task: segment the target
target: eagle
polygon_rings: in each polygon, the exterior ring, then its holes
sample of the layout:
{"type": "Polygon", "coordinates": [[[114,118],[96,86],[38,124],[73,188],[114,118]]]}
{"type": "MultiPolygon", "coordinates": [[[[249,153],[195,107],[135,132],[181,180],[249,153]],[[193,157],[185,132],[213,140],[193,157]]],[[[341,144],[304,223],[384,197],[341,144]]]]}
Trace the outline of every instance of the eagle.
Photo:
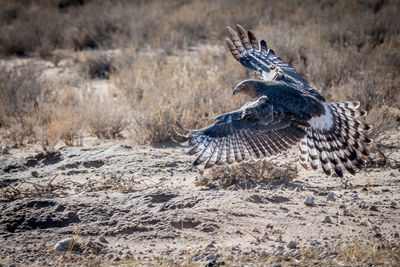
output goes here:
{"type": "Polygon", "coordinates": [[[246,31],[242,26],[236,25],[236,32],[228,26],[226,43],[233,57],[246,68],[259,73],[261,80],[251,79],[242,81],[234,87],[233,94],[246,94],[252,99],[237,110],[209,118],[215,120],[213,124],[203,128],[194,130],[187,130],[178,123],[179,128],[190,132],[186,134],[175,133],[186,138],[185,144],[191,146],[188,155],[199,154],[192,165],[204,164],[205,168],[221,165],[245,162],[251,160],[259,160],[278,155],[296,145],[299,147],[299,161],[304,168],[318,170],[320,166],[326,175],[343,177],[344,169],[354,175],[357,169],[361,169],[365,163],[365,158],[369,156],[367,145],[372,142],[368,137],[368,132],[372,127],[361,120],[368,113],[361,109],[359,101],[337,102],[327,102],[309,82],[291,66],[275,55],[274,51],[268,47],[266,41],[262,40],[258,42],[252,31],[246,31]]]}

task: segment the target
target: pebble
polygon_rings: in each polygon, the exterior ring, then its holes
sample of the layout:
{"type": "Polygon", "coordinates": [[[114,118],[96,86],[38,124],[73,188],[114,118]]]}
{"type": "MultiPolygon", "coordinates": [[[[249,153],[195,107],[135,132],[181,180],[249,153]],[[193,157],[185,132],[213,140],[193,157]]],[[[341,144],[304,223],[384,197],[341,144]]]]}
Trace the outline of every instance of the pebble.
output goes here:
{"type": "Polygon", "coordinates": [[[104,236],[100,236],[98,239],[99,242],[104,243],[109,243],[104,236]]]}
{"type": "Polygon", "coordinates": [[[212,254],[210,254],[206,256],[206,259],[210,261],[214,261],[216,259],[216,255],[212,254]]]}
{"type": "Polygon", "coordinates": [[[194,257],[193,260],[196,261],[202,260],[206,255],[202,254],[199,255],[194,257]]]}
{"type": "Polygon", "coordinates": [[[396,202],[392,201],[390,205],[390,208],[395,209],[396,209],[396,202]]]}
{"type": "Polygon", "coordinates": [[[201,265],[204,266],[218,266],[218,264],[216,262],[216,256],[214,254],[210,254],[205,257],[206,259],[206,261],[201,265]]]}
{"type": "Polygon", "coordinates": [[[231,249],[233,251],[235,251],[239,250],[240,245],[234,245],[236,246],[232,246],[231,249]]]}
{"type": "Polygon", "coordinates": [[[282,267],[282,265],[278,263],[270,265],[270,267],[282,267]]]}
{"type": "Polygon", "coordinates": [[[398,232],[394,232],[393,235],[394,238],[399,238],[399,236],[400,236],[398,232]]]}
{"type": "Polygon", "coordinates": [[[378,208],[374,205],[373,204],[370,208],[371,212],[372,211],[378,212],[379,211],[378,208]]]}
{"type": "Polygon", "coordinates": [[[67,251],[74,240],[73,238],[66,238],[60,241],[55,244],[54,249],[60,251],[67,251]]]}
{"type": "Polygon", "coordinates": [[[314,206],[314,200],[312,198],[308,197],[306,197],[304,201],[305,205],[308,206],[314,206]]]}
{"type": "Polygon", "coordinates": [[[289,209],[283,206],[280,206],[279,209],[284,210],[282,211],[288,212],[289,210],[289,209]]]}
{"type": "Polygon", "coordinates": [[[334,201],[335,201],[335,197],[333,193],[329,193],[327,196],[327,200],[334,201]]]}
{"type": "Polygon", "coordinates": [[[331,218],[329,216],[325,216],[324,220],[321,222],[326,223],[332,223],[331,218]]]}
{"type": "Polygon", "coordinates": [[[207,248],[214,248],[215,246],[215,241],[211,241],[206,247],[207,248]]]}
{"type": "Polygon", "coordinates": [[[288,248],[293,249],[297,247],[297,243],[296,242],[292,240],[293,241],[290,241],[287,245],[288,248]]]}

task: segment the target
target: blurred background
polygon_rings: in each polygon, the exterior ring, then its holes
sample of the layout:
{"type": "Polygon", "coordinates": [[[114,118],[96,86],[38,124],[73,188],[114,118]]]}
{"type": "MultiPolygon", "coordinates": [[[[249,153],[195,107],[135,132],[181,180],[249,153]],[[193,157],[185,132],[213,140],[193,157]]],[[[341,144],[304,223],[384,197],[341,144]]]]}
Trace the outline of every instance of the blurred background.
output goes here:
{"type": "Polygon", "coordinates": [[[154,144],[171,141],[171,125],[178,121],[190,129],[208,124],[206,117],[238,108],[246,99],[231,96],[231,89],[244,78],[257,78],[254,73],[247,71],[236,62],[225,47],[225,27],[239,24],[255,33],[258,39],[265,39],[278,56],[293,66],[309,80],[328,101],[358,100],[369,113],[366,120],[375,126],[372,137],[378,140],[399,124],[400,115],[400,2],[396,0],[340,1],[321,0],[265,1],[248,0],[193,1],[63,0],[0,0],[0,23],[0,132],[3,149],[37,143],[46,149],[57,144],[79,145],[85,136],[93,136],[100,139],[123,138],[134,144],[154,144]]]}

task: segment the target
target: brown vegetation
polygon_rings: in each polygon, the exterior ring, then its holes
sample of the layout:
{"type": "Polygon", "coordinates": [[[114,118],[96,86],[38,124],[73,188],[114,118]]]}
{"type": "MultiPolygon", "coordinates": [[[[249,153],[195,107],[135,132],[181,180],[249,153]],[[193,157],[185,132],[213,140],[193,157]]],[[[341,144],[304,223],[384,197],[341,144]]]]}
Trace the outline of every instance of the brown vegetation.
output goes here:
{"type": "Polygon", "coordinates": [[[64,53],[79,66],[77,81],[59,81],[55,83],[39,79],[40,70],[30,62],[19,69],[2,66],[1,77],[0,125],[7,138],[7,145],[39,141],[45,146],[53,144],[60,140],[72,145],[85,132],[101,138],[130,137],[139,143],[157,143],[171,140],[170,126],[177,120],[189,128],[207,125],[206,117],[237,108],[244,100],[231,98],[231,88],[242,79],[253,75],[237,64],[223,48],[224,27],[239,23],[255,32],[259,38],[264,38],[279,55],[307,77],[314,86],[330,101],[359,100],[369,113],[368,121],[374,125],[373,138],[392,127],[399,118],[400,54],[398,48],[400,43],[398,11],[400,6],[396,1],[271,1],[217,1],[138,1],[134,3],[127,1],[74,1],[57,0],[53,1],[3,1],[0,13],[0,54],[3,58],[38,56],[59,63],[59,50],[85,50],[80,56],[64,53]],[[87,80],[108,79],[113,97],[104,98],[85,91],[87,80]],[[100,51],[116,48],[117,56],[100,51]]]}
{"type": "MultiPolygon", "coordinates": [[[[400,61],[399,2],[392,0],[345,1],[321,0],[250,1],[230,0],[213,1],[109,0],[0,0],[0,124],[1,152],[11,147],[36,144],[49,151],[57,144],[66,144],[71,151],[61,162],[47,173],[47,166],[39,159],[48,152],[38,153],[36,158],[27,157],[19,164],[21,156],[1,153],[4,159],[3,174],[8,176],[0,186],[4,207],[16,199],[53,198],[63,204],[63,197],[75,195],[77,200],[67,207],[89,200],[81,197],[89,192],[107,193],[106,205],[117,217],[120,211],[110,204],[109,192],[121,193],[121,203],[127,203],[123,197],[139,192],[175,183],[178,196],[182,191],[199,195],[203,190],[193,190],[191,179],[199,186],[233,189],[246,189],[242,195],[232,194],[226,201],[248,199],[247,193],[258,192],[260,183],[266,186],[265,194],[285,195],[294,201],[287,204],[294,216],[298,207],[298,221],[305,224],[316,209],[329,207],[322,206],[303,212],[302,197],[308,194],[305,188],[313,183],[297,184],[305,175],[293,165],[261,161],[213,169],[207,173],[189,167],[189,159],[181,160],[178,147],[172,152],[159,151],[152,153],[122,146],[89,150],[84,162],[82,156],[88,147],[70,147],[82,144],[83,137],[92,136],[101,139],[126,138],[137,144],[157,144],[173,140],[172,126],[178,121],[187,128],[199,128],[211,123],[207,118],[239,107],[247,99],[232,96],[231,89],[243,79],[258,77],[240,66],[224,47],[225,26],[239,24],[253,31],[259,39],[264,38],[276,54],[296,68],[330,101],[358,100],[368,112],[367,120],[374,126],[372,136],[378,143],[400,122],[400,61]],[[302,196],[291,197],[292,190],[303,192],[302,196]],[[91,156],[108,154],[98,162],[91,156]],[[190,189],[181,189],[186,183],[191,183],[190,189]],[[31,162],[36,162],[37,169],[31,169],[31,162]],[[97,164],[105,164],[106,173],[97,164]]],[[[300,246],[297,254],[276,255],[269,253],[244,254],[229,259],[229,252],[212,246],[210,253],[220,253],[225,265],[230,266],[247,263],[256,265],[280,263],[284,266],[299,265],[399,265],[399,241],[377,236],[334,244],[328,256],[325,248],[300,246]]],[[[385,218],[396,215],[396,206],[385,202],[396,198],[398,158],[382,153],[368,164],[369,169],[383,164],[392,168],[381,174],[369,170],[358,175],[360,185],[348,192],[336,191],[349,210],[356,206],[357,195],[371,189],[371,194],[361,199],[358,216],[362,216],[357,229],[365,230],[362,219],[371,220],[374,226],[387,221],[391,227],[397,219],[389,220],[385,218]],[[382,199],[381,216],[368,214],[361,202],[367,199],[371,202],[382,199]],[[386,184],[373,181],[385,177],[386,184]]],[[[172,260],[169,255],[153,253],[152,259],[111,259],[98,252],[91,254],[67,253],[60,257],[59,263],[98,265],[97,259],[105,265],[201,265],[193,258],[199,253],[188,248],[172,260]]],[[[221,232],[225,236],[226,221],[235,218],[219,214],[220,202],[206,219],[221,217],[221,232]]],[[[205,202],[190,211],[197,215],[208,209],[211,198],[206,197],[187,203],[205,202]]],[[[26,238],[33,244],[30,234],[22,233],[19,240],[10,235],[9,241],[19,245],[26,238]]],[[[57,231],[44,230],[40,239],[55,240],[57,231]]],[[[316,188],[323,193],[331,187],[332,179],[316,188]]],[[[118,222],[137,217],[126,208],[126,217],[118,217],[118,222]]],[[[314,193],[323,205],[326,195],[314,193]]],[[[147,216],[154,203],[148,205],[142,214],[147,216]]],[[[127,242],[138,242],[135,231],[127,242]]],[[[345,219],[348,229],[356,218],[345,219]]],[[[398,146],[387,143],[393,154],[398,146]]],[[[52,253],[40,247],[37,254],[52,253]]],[[[102,223],[104,228],[109,228],[107,217],[102,223]]],[[[180,239],[170,239],[174,243],[183,241],[184,233],[180,239]]],[[[338,212],[342,213],[339,203],[334,202],[338,212]]],[[[13,257],[20,254],[14,251],[7,254],[13,257]]],[[[319,184],[317,172],[312,180],[319,184]]],[[[179,205],[172,201],[164,207],[179,205]]],[[[171,227],[171,219],[162,218],[171,227]]],[[[274,203],[280,211],[282,203],[274,203]]],[[[156,227],[153,233],[163,234],[156,227]]],[[[387,228],[387,234],[397,229],[387,228]]],[[[337,229],[342,229],[338,218],[337,229]]],[[[277,243],[283,244],[280,235],[277,243]]]]}

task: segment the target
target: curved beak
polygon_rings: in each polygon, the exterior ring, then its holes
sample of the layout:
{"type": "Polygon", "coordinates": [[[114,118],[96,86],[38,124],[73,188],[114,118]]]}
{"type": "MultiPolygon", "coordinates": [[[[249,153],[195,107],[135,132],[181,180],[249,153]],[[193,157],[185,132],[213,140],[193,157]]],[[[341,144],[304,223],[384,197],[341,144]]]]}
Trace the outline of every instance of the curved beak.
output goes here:
{"type": "Polygon", "coordinates": [[[232,92],[232,95],[236,95],[239,91],[237,87],[235,87],[232,92]]]}

